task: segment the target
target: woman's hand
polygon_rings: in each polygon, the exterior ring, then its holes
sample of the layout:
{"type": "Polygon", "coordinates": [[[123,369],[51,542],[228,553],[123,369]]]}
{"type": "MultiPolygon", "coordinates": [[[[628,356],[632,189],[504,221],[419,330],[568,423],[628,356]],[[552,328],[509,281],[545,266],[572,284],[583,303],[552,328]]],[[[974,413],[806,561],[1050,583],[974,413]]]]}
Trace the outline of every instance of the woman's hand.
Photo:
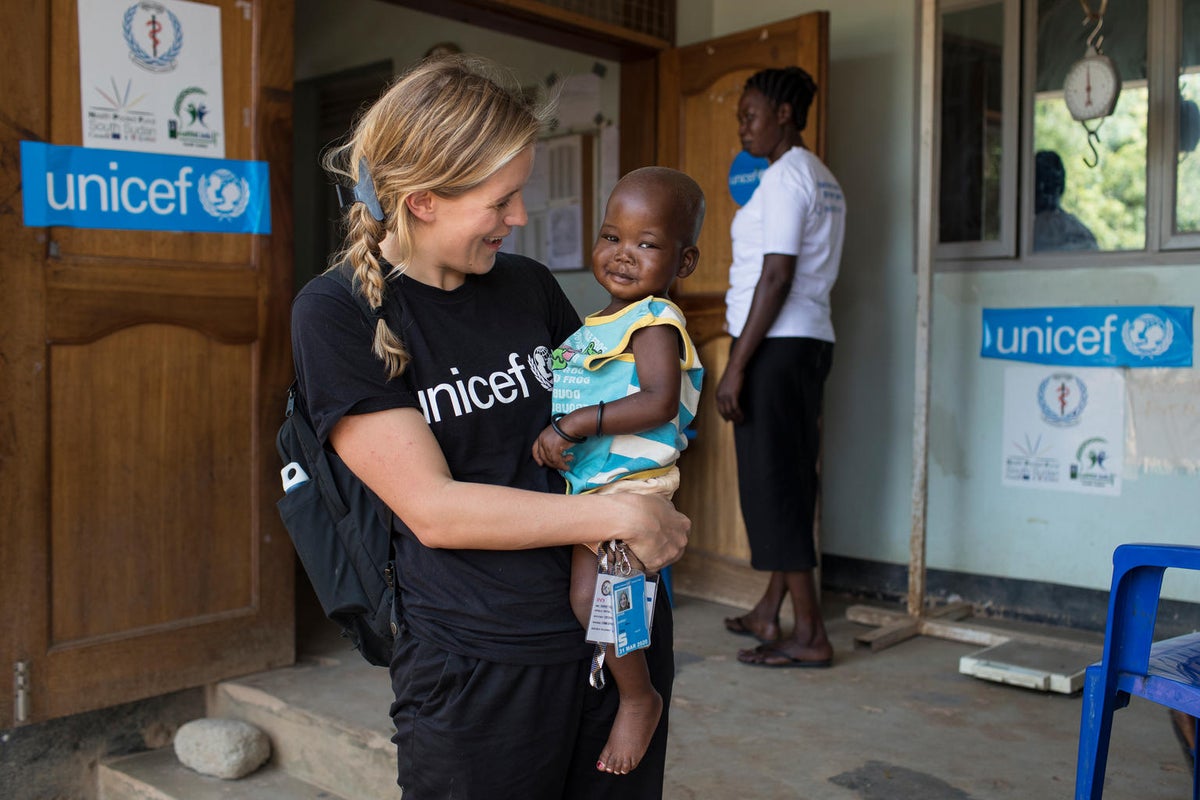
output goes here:
{"type": "Polygon", "coordinates": [[[658,495],[612,494],[603,497],[620,505],[614,517],[610,539],[622,539],[649,571],[656,571],[678,560],[685,550],[691,525],[690,520],[676,510],[670,502],[658,495]]]}
{"type": "Polygon", "coordinates": [[[729,365],[725,371],[716,389],[716,399],[718,411],[723,419],[737,424],[743,422],[743,414],[739,401],[744,379],[744,374],[741,369],[729,365]]]}

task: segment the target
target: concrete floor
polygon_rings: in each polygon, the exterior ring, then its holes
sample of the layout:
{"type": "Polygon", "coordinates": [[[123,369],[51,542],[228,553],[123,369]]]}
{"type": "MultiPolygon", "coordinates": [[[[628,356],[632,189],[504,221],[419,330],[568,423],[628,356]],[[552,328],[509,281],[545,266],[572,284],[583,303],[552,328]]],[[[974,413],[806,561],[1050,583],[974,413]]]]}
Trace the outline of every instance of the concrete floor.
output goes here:
{"type": "MultiPolygon", "coordinates": [[[[827,627],[836,652],[832,669],[765,669],[738,664],[734,654],[755,641],[724,631],[722,619],[742,612],[736,608],[677,594],[675,612],[677,667],[665,790],[665,800],[1046,800],[1072,797],[1081,698],[1045,693],[985,681],[958,673],[959,657],[979,652],[980,646],[922,636],[877,652],[854,649],[854,636],[874,629],[847,620],[845,599],[825,597],[827,627]]],[[[371,728],[384,742],[391,732],[385,712],[391,695],[386,671],[366,664],[324,620],[323,635],[302,637],[309,668],[250,676],[249,684],[269,683],[273,695],[346,720],[347,725],[371,728]],[[311,670],[314,656],[326,668],[311,670]]],[[[1190,774],[1164,708],[1136,699],[1115,718],[1105,800],[1160,800],[1190,797],[1190,774]]],[[[1101,637],[1069,630],[973,620],[1005,629],[1099,645],[1101,637]]]]}
{"type": "MultiPolygon", "coordinates": [[[[836,651],[834,667],[827,670],[759,668],[742,665],[734,658],[737,649],[754,645],[753,639],[725,632],[721,620],[739,610],[689,597],[675,598],[677,670],[665,795],[669,800],[732,798],[807,800],[961,800],[1072,798],[1081,699],[1002,685],[958,674],[959,657],[979,651],[981,647],[921,636],[874,653],[852,648],[855,635],[870,629],[845,619],[846,602],[826,597],[827,626],[836,651]]],[[[1136,699],[1115,718],[1105,800],[1151,800],[1190,797],[1190,772],[1170,728],[1165,708],[1136,699]]]]}

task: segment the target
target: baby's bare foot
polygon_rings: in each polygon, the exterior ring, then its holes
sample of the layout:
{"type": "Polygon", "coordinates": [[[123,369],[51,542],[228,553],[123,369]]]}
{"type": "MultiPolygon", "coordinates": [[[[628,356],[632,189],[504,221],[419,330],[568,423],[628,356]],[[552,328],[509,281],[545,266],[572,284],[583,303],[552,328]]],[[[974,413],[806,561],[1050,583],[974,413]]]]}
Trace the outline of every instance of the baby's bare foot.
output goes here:
{"type": "Polygon", "coordinates": [[[626,774],[636,768],[646,751],[661,716],[663,704],[660,693],[653,691],[636,695],[622,695],[618,709],[609,738],[599,758],[596,769],[615,774],[626,774]]]}

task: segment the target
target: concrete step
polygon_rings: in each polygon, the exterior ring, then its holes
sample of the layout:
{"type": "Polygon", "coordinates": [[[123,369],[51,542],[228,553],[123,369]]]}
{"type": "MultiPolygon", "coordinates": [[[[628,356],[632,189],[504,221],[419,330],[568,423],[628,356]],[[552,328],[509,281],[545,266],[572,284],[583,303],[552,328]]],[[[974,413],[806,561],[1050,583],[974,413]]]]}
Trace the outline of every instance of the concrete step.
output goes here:
{"type": "Polygon", "coordinates": [[[390,741],[393,730],[388,711],[393,696],[387,669],[368,665],[357,653],[344,647],[305,657],[294,666],[223,682],[209,689],[208,716],[239,718],[260,727],[269,735],[272,745],[271,765],[298,780],[354,800],[397,800],[395,747],[390,741]]]}
{"type": "Polygon", "coordinates": [[[98,773],[99,800],[228,800],[233,797],[242,800],[346,800],[341,796],[296,779],[270,763],[254,773],[239,780],[227,780],[201,775],[181,765],[176,758],[172,748],[168,747],[115,759],[100,765],[98,773]]]}

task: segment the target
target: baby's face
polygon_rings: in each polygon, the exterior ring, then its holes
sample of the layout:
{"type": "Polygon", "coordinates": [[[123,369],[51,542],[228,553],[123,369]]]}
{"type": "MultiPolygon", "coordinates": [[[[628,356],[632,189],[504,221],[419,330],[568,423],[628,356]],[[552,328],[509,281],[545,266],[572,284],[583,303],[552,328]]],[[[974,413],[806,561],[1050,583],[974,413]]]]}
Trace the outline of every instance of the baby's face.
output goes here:
{"type": "Polygon", "coordinates": [[[613,298],[632,303],[651,295],[665,296],[685,264],[685,248],[672,218],[669,193],[645,186],[625,187],[618,185],[609,200],[592,256],[593,273],[597,281],[609,291],[613,298]]]}

